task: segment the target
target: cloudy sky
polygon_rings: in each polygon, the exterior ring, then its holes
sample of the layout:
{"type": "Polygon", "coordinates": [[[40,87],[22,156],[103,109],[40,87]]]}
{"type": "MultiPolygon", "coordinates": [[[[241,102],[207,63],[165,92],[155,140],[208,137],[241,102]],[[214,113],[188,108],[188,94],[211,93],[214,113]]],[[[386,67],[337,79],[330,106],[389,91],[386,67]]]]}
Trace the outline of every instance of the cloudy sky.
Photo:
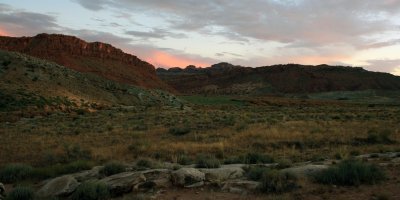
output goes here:
{"type": "Polygon", "coordinates": [[[56,0],[1,0],[0,5],[0,35],[15,36],[32,36],[43,32],[75,35],[89,41],[100,41],[110,43],[151,63],[158,67],[184,67],[190,64],[204,67],[222,61],[252,67],[276,64],[296,63],[305,64],[325,64],[360,66],[373,71],[381,71],[400,75],[400,0],[56,0]]]}

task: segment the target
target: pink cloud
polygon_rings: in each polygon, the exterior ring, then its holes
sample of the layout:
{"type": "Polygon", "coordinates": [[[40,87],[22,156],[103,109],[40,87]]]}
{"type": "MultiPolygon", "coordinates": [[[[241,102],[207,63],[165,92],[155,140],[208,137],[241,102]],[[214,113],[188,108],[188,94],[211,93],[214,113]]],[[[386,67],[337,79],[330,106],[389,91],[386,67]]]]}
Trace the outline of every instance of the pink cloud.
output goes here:
{"type": "Polygon", "coordinates": [[[212,64],[206,61],[203,61],[199,59],[185,58],[186,57],[170,54],[166,52],[156,50],[149,55],[145,56],[144,59],[156,66],[159,67],[171,68],[172,67],[185,67],[189,65],[193,65],[197,66],[202,67],[210,66],[212,64]]]}

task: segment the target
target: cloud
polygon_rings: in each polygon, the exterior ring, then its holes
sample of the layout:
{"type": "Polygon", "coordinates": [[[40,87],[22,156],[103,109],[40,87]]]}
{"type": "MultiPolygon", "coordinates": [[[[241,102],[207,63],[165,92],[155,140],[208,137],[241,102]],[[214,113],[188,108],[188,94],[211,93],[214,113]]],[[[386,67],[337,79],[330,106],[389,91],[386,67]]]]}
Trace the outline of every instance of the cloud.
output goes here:
{"type": "Polygon", "coordinates": [[[84,7],[84,8],[95,11],[98,11],[104,8],[102,7],[109,1],[107,0],[73,0],[73,1],[78,3],[84,7]]]}
{"type": "MultiPolygon", "coordinates": [[[[347,44],[356,48],[365,48],[365,43],[380,42],[367,40],[363,37],[389,31],[398,31],[392,18],[397,17],[400,10],[400,1],[390,0],[377,1],[373,0],[323,0],[309,0],[287,1],[263,0],[242,1],[238,0],[207,0],[203,1],[191,0],[177,0],[173,1],[155,0],[138,0],[134,1],[126,0],[104,0],[95,3],[100,8],[112,7],[121,10],[128,10],[146,13],[150,16],[157,16],[169,24],[170,29],[223,36],[229,39],[249,42],[248,38],[256,39],[264,41],[272,41],[289,44],[288,48],[293,47],[304,47],[311,48],[328,45],[347,44]]],[[[86,7],[94,2],[90,0],[79,0],[82,6],[86,7]]],[[[367,48],[375,48],[373,44],[367,48]]],[[[383,45],[391,43],[379,43],[383,45]]]]}
{"type": "Polygon", "coordinates": [[[184,34],[178,33],[174,33],[167,31],[163,29],[155,28],[151,29],[153,30],[147,32],[145,31],[126,31],[125,33],[132,36],[139,38],[146,39],[154,38],[158,39],[162,39],[167,37],[176,38],[183,38],[187,36],[184,34]]]}
{"type": "Polygon", "coordinates": [[[363,67],[368,70],[372,71],[383,72],[388,72],[396,75],[400,75],[400,59],[384,59],[382,60],[367,60],[366,63],[368,63],[364,66],[363,67]]]}
{"type": "Polygon", "coordinates": [[[15,36],[21,36],[34,35],[38,33],[45,32],[53,32],[61,27],[58,24],[55,16],[37,13],[18,10],[12,8],[4,4],[0,4],[0,26],[4,34],[9,34],[15,36]]]}

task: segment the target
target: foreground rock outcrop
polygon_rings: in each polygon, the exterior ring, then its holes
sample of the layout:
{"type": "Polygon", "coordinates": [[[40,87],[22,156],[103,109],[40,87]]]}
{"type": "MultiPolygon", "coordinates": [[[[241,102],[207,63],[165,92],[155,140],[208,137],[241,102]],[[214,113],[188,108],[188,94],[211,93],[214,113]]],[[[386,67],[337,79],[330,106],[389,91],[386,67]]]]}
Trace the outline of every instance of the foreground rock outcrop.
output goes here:
{"type": "MultiPolygon", "coordinates": [[[[247,194],[259,191],[262,183],[258,181],[249,180],[246,170],[252,167],[261,167],[261,168],[277,170],[277,164],[264,164],[256,165],[232,164],[230,165],[223,165],[219,168],[193,168],[193,166],[182,166],[178,169],[171,168],[161,169],[151,169],[140,171],[128,167],[126,172],[116,174],[106,177],[102,177],[99,172],[103,166],[94,167],[93,169],[69,175],[58,177],[44,182],[42,188],[36,193],[41,197],[67,197],[73,193],[82,183],[89,182],[97,182],[105,184],[113,197],[122,196],[128,193],[147,193],[158,194],[163,191],[173,188],[185,188],[206,187],[217,188],[222,191],[239,194],[247,194]]],[[[321,163],[298,163],[291,167],[279,170],[283,173],[288,173],[301,178],[313,177],[318,173],[328,168],[333,164],[340,162],[336,160],[327,160],[321,163]]],[[[375,163],[374,159],[385,158],[385,162],[379,164],[399,165],[399,153],[385,153],[377,155],[372,154],[356,156],[355,159],[372,159],[375,163]]],[[[4,186],[0,183],[0,195],[2,195],[1,191],[4,191],[4,186]]]]}
{"type": "Polygon", "coordinates": [[[46,183],[36,194],[40,197],[64,197],[69,195],[73,193],[79,185],[80,184],[73,176],[69,175],[65,175],[65,176],[58,177],[51,180],[46,183]]]}

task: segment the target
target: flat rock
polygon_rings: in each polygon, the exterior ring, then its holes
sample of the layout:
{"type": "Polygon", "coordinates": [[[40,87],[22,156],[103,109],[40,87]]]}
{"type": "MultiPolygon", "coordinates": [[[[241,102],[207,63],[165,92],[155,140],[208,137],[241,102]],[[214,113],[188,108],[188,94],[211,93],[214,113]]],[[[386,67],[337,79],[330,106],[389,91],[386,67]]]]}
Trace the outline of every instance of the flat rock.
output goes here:
{"type": "Polygon", "coordinates": [[[70,174],[79,182],[84,182],[90,180],[95,180],[99,178],[99,172],[103,166],[96,166],[89,170],[88,170],[80,172],[74,174],[70,174]]]}
{"type": "Polygon", "coordinates": [[[366,154],[357,156],[355,157],[361,159],[374,158],[393,158],[400,157],[400,152],[389,152],[385,153],[376,153],[366,154]]]}
{"type": "Polygon", "coordinates": [[[37,193],[38,196],[43,197],[60,197],[67,196],[74,192],[79,185],[78,181],[72,176],[70,175],[67,175],[63,176],[52,179],[45,184],[37,193]]]}
{"type": "Polygon", "coordinates": [[[135,190],[140,191],[147,191],[153,189],[168,188],[172,185],[171,180],[171,171],[166,169],[152,169],[154,170],[149,170],[143,171],[141,172],[146,179],[146,181],[135,186],[134,187],[135,190]]]}
{"type": "Polygon", "coordinates": [[[303,176],[312,176],[330,167],[327,165],[320,165],[310,164],[308,165],[300,166],[288,168],[281,170],[281,172],[285,172],[290,173],[298,177],[303,176]]]}
{"type": "Polygon", "coordinates": [[[211,169],[198,169],[205,174],[205,180],[209,182],[218,183],[228,180],[234,179],[238,179],[243,177],[244,175],[244,171],[241,167],[231,166],[226,166],[226,167],[211,169]]]}
{"type": "Polygon", "coordinates": [[[261,183],[256,181],[242,180],[228,180],[230,181],[225,181],[223,184],[222,190],[234,193],[242,193],[250,191],[256,191],[259,187],[261,183]]]}
{"type": "Polygon", "coordinates": [[[205,174],[197,169],[193,168],[182,168],[172,172],[171,176],[173,184],[179,186],[189,186],[199,182],[201,182],[205,180],[205,174]]]}
{"type": "Polygon", "coordinates": [[[117,174],[101,179],[100,182],[102,182],[106,184],[109,188],[111,193],[115,196],[119,196],[132,191],[134,187],[135,186],[146,181],[145,177],[142,173],[138,172],[125,172],[123,173],[117,174]]]}

